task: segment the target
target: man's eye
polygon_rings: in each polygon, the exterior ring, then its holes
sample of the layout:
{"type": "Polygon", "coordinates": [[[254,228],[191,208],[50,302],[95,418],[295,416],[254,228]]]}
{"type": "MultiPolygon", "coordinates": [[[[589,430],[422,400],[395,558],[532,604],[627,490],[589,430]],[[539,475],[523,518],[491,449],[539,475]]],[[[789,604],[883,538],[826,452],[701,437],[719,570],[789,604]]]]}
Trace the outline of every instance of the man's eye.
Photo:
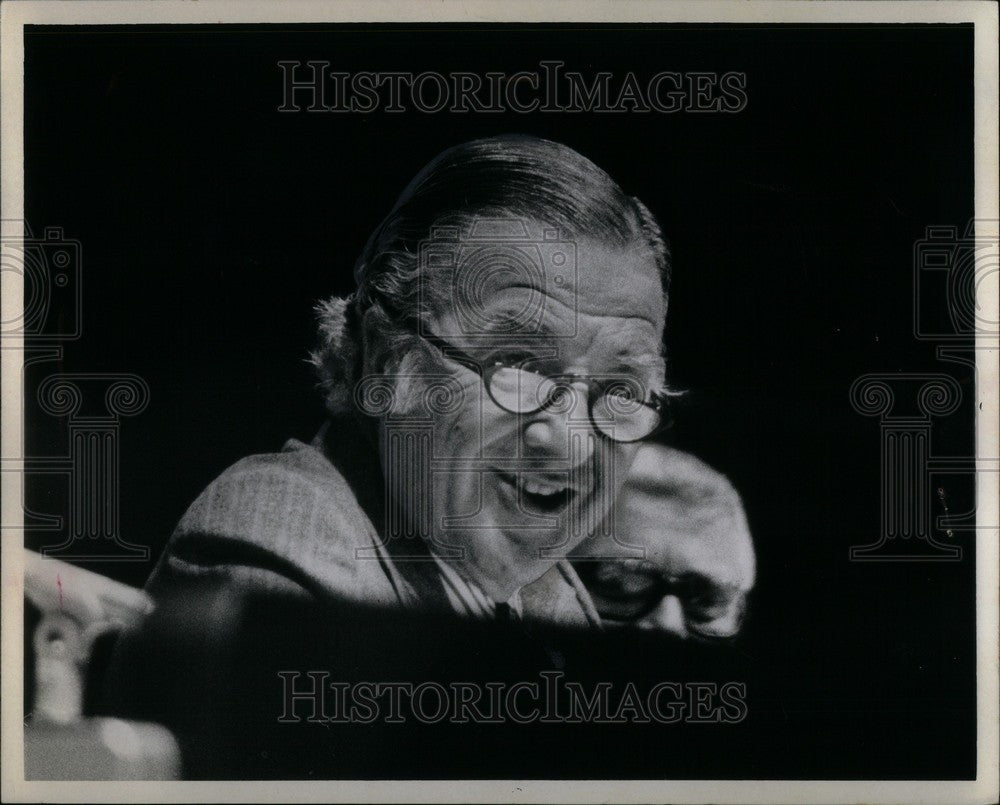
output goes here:
{"type": "Polygon", "coordinates": [[[692,623],[705,624],[716,620],[722,617],[728,612],[729,608],[727,604],[717,602],[710,605],[705,605],[688,603],[684,610],[686,618],[692,623]]]}
{"type": "Polygon", "coordinates": [[[683,594],[686,613],[690,619],[699,622],[711,621],[724,615],[729,609],[736,597],[735,591],[716,585],[705,579],[698,579],[693,581],[683,594]]]}
{"type": "Polygon", "coordinates": [[[659,585],[657,577],[630,563],[626,560],[615,562],[598,563],[590,572],[590,583],[605,596],[621,599],[649,597],[651,595],[658,595],[659,585]]]}

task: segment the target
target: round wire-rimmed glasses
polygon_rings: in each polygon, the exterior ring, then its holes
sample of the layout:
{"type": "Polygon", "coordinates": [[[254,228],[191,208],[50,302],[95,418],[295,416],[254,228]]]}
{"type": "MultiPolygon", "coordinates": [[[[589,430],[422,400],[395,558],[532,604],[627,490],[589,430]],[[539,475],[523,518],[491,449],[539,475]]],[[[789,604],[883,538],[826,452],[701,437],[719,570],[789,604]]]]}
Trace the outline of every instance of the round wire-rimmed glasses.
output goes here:
{"type": "Polygon", "coordinates": [[[667,396],[658,392],[645,396],[643,384],[637,379],[622,375],[600,378],[571,374],[548,375],[525,367],[526,360],[513,361],[495,360],[488,362],[477,359],[456,346],[433,334],[421,333],[422,338],[439,349],[447,357],[478,372],[490,398],[500,408],[511,413],[529,415],[544,411],[566,412],[572,409],[577,387],[581,383],[587,386],[588,414],[593,429],[613,442],[630,443],[646,440],[671,425],[667,396]]]}

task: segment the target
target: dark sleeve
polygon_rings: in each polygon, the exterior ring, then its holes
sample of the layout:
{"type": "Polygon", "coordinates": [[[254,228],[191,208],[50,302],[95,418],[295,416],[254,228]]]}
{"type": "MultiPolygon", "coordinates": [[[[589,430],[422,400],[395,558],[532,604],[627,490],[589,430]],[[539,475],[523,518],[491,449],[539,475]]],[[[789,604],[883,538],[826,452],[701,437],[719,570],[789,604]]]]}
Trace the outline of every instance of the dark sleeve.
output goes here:
{"type": "MultiPolygon", "coordinates": [[[[260,700],[260,690],[266,690],[273,654],[268,645],[273,623],[253,622],[252,614],[264,607],[305,618],[319,605],[306,589],[281,572],[261,565],[228,563],[184,567],[185,562],[172,552],[160,566],[148,590],[153,594],[156,608],[139,626],[119,636],[105,681],[105,700],[111,714],[167,725],[180,743],[185,778],[204,779],[251,773],[257,764],[249,762],[256,743],[260,742],[280,703],[276,690],[272,703],[260,700]]],[[[296,623],[283,625],[284,634],[295,634],[296,623]]]]}
{"type": "Polygon", "coordinates": [[[203,779],[308,776],[316,765],[326,766],[323,776],[329,777],[328,751],[318,748],[336,737],[326,731],[318,743],[311,729],[289,729],[278,721],[284,709],[282,670],[308,671],[317,666],[339,676],[338,665],[351,662],[350,640],[329,627],[338,622],[346,628],[357,621],[350,609],[356,588],[362,588],[349,556],[339,557],[330,534],[348,528],[332,500],[307,476],[270,461],[245,461],[223,474],[192,505],[176,529],[146,586],[156,608],[141,624],[118,637],[105,679],[103,696],[107,713],[165,724],[180,742],[186,779],[203,779]]]}

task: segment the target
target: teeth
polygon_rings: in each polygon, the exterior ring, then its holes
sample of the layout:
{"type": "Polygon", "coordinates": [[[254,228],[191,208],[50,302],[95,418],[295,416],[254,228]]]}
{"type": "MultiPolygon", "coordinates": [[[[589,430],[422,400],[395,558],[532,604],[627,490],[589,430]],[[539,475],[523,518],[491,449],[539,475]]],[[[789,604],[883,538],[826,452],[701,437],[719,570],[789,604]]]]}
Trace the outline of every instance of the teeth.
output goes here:
{"type": "Polygon", "coordinates": [[[560,486],[553,484],[534,480],[520,479],[520,486],[528,493],[538,495],[552,495],[564,491],[565,487],[560,486]]]}

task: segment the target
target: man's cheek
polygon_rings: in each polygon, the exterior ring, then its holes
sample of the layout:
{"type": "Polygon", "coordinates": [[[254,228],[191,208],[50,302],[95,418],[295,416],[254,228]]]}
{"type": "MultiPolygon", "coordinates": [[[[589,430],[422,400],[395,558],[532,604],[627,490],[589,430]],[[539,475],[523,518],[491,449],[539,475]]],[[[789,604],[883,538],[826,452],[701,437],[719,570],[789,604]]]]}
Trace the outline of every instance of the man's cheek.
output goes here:
{"type": "Polygon", "coordinates": [[[476,388],[462,387],[462,405],[455,411],[437,415],[433,418],[434,446],[434,457],[441,459],[446,459],[452,456],[477,457],[482,454],[484,442],[484,426],[479,399],[476,388]]]}
{"type": "Polygon", "coordinates": [[[616,493],[620,490],[630,469],[638,454],[640,443],[618,443],[613,450],[611,468],[614,476],[611,483],[616,493]]]}
{"type": "Polygon", "coordinates": [[[607,439],[597,439],[595,446],[593,471],[596,475],[595,492],[596,502],[607,510],[620,492],[637,453],[638,445],[611,442],[607,439]]]}

